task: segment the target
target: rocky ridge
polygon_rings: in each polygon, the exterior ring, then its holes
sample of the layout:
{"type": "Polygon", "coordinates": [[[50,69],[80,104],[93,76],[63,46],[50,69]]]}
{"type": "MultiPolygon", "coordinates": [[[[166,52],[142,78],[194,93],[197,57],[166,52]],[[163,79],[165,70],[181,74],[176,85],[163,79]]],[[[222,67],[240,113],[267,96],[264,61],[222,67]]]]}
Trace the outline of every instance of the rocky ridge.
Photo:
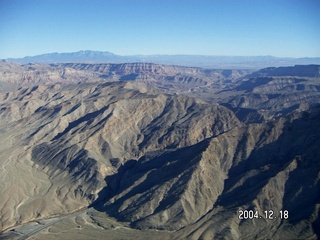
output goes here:
{"type": "Polygon", "coordinates": [[[247,109],[237,116],[245,120],[249,109],[251,119],[269,119],[276,116],[281,116],[296,110],[305,110],[320,103],[319,90],[319,65],[313,65],[273,68],[268,68],[253,72],[249,70],[233,70],[205,69],[190,67],[170,66],[146,63],[102,64],[69,63],[63,64],[32,64],[20,65],[15,63],[1,62],[0,86],[3,91],[17,89],[19,85],[26,87],[41,84],[49,84],[58,83],[63,84],[93,82],[131,81],[144,83],[158,89],[161,93],[176,94],[204,99],[209,102],[221,103],[237,112],[241,109],[247,109]]]}
{"type": "Polygon", "coordinates": [[[172,66],[147,63],[104,64],[73,63],[55,64],[45,64],[29,63],[24,65],[8,62],[0,62],[0,81],[13,84],[17,86],[29,86],[33,84],[71,83],[101,81],[136,81],[143,82],[167,89],[170,87],[189,89],[191,87],[212,85],[213,84],[221,84],[223,79],[230,81],[241,77],[251,72],[250,70],[218,70],[204,69],[192,67],[172,66]]]}

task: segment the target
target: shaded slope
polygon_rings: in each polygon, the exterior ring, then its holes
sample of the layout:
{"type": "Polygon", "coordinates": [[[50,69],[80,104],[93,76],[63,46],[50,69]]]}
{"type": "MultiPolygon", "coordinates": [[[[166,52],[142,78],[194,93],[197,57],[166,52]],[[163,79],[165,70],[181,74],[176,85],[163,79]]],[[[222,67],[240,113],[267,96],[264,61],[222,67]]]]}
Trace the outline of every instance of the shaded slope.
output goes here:
{"type": "Polygon", "coordinates": [[[267,124],[253,124],[234,128],[197,144],[177,150],[154,153],[124,166],[114,175],[106,178],[108,185],[100,194],[93,206],[101,211],[105,211],[120,220],[130,222],[132,226],[144,229],[149,228],[172,230],[178,230],[182,237],[195,239],[202,238],[207,239],[223,237],[234,238],[274,238],[278,239],[289,238],[315,238],[318,233],[317,227],[319,223],[319,176],[320,172],[319,131],[320,110],[316,109],[309,112],[292,115],[267,124]],[[238,210],[245,209],[258,211],[262,218],[240,220],[238,210]],[[274,219],[265,219],[264,211],[272,210],[274,219]],[[280,219],[280,211],[289,211],[289,219],[280,219]]]}
{"type": "Polygon", "coordinates": [[[134,163],[131,162],[129,166],[125,165],[113,176],[107,177],[106,181],[110,183],[103,191],[93,206],[100,210],[105,211],[119,219],[131,222],[133,226],[141,228],[174,229],[178,229],[187,225],[195,221],[208,211],[222,190],[223,176],[219,182],[213,182],[215,173],[219,175],[223,174],[215,163],[211,164],[205,162],[200,155],[208,147],[209,141],[205,140],[190,147],[182,148],[178,150],[162,153],[155,153],[150,156],[146,156],[134,163]],[[205,204],[201,205],[197,203],[205,198],[205,204]]]}
{"type": "MultiPolygon", "coordinates": [[[[319,161],[320,157],[319,146],[319,109],[308,115],[294,116],[289,119],[281,119],[272,126],[249,128],[250,138],[242,138],[235,149],[232,145],[228,148],[232,153],[233,163],[224,184],[224,189],[211,211],[195,224],[186,228],[182,235],[186,238],[196,239],[227,238],[239,238],[244,239],[259,238],[286,239],[307,238],[316,239],[318,234],[319,218],[319,176],[320,168],[319,161]],[[240,209],[258,211],[263,218],[239,220],[239,213],[240,209]],[[274,211],[273,219],[265,219],[264,211],[274,211]],[[289,218],[280,220],[280,210],[289,212],[289,218]]],[[[231,136],[229,132],[217,137],[217,142],[223,142],[221,138],[227,138],[231,136]]]]}

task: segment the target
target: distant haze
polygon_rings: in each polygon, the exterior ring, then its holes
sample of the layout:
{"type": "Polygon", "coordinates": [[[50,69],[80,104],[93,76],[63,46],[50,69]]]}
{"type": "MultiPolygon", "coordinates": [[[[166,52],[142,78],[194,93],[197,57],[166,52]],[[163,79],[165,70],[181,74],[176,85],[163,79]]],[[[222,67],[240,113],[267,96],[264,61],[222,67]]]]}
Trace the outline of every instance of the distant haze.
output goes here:
{"type": "Polygon", "coordinates": [[[93,51],[85,50],[87,51],[82,51],[67,53],[50,53],[39,55],[13,59],[14,58],[6,59],[13,62],[26,63],[34,62],[39,63],[68,63],[72,62],[79,63],[118,63],[141,62],[145,62],[170,65],[190,66],[208,68],[237,69],[245,69],[256,68],[254,69],[268,67],[300,65],[313,64],[320,64],[320,58],[281,58],[270,56],[220,56],[198,55],[121,55],[117,55],[111,52],[93,51]]]}

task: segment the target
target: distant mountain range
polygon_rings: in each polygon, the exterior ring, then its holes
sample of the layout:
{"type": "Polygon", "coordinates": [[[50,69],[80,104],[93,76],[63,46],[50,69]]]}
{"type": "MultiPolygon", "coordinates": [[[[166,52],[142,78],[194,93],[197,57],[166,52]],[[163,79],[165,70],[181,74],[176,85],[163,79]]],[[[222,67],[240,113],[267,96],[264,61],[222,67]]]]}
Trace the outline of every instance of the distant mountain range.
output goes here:
{"type": "Polygon", "coordinates": [[[114,54],[110,52],[95,51],[85,50],[87,51],[82,51],[66,53],[50,53],[33,56],[29,56],[22,58],[10,58],[5,60],[21,63],[67,63],[73,62],[74,63],[121,63],[144,62],[162,64],[200,67],[207,68],[221,68],[226,69],[253,68],[258,69],[266,67],[293,66],[291,65],[320,64],[320,58],[282,58],[270,56],[221,56],[199,55],[133,55],[123,56],[114,54]]]}

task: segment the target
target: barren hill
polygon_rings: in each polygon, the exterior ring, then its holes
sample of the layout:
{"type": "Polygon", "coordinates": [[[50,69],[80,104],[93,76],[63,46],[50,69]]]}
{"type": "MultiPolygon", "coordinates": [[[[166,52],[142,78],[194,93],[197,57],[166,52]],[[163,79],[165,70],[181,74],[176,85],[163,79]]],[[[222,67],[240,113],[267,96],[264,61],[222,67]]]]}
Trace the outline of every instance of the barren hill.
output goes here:
{"type": "Polygon", "coordinates": [[[137,238],[182,239],[267,239],[318,238],[320,225],[319,212],[320,135],[319,78],[313,74],[276,75],[274,69],[261,70],[265,75],[244,70],[215,70],[139,63],[123,64],[32,64],[24,65],[2,62],[1,81],[12,84],[13,90],[0,92],[0,230],[4,232],[0,237],[41,239],[100,238],[121,239],[137,238]]]}
{"type": "MultiPolygon", "coordinates": [[[[76,91],[72,85],[66,86],[59,85],[34,87],[20,90],[11,95],[3,94],[1,109],[1,131],[4,138],[3,151],[8,151],[17,154],[16,158],[10,160],[6,165],[15,161],[20,161],[23,167],[26,162],[32,170],[46,175],[45,179],[49,180],[50,186],[45,195],[40,198],[37,194],[38,186],[34,187],[34,192],[30,197],[36,199],[37,204],[30,204],[29,187],[17,192],[17,202],[8,201],[13,197],[9,195],[2,195],[1,203],[11,202],[14,208],[6,210],[3,221],[11,222],[15,219],[33,219],[39,212],[41,216],[73,210],[83,207],[94,199],[101,188],[105,186],[104,177],[114,172],[128,160],[138,159],[148,152],[179,148],[192,145],[205,139],[229,130],[240,123],[231,111],[224,107],[216,105],[209,105],[201,101],[184,97],[176,97],[154,94],[143,85],[134,85],[130,83],[123,83],[87,84],[78,86],[76,91]],[[30,208],[30,212],[24,209],[24,199],[30,208]],[[28,191],[26,198],[22,197],[24,191],[28,191]],[[22,212],[16,210],[17,206],[21,206],[22,212]],[[12,217],[5,218],[5,214],[12,217]]],[[[11,172],[3,168],[3,174],[8,177],[3,179],[3,186],[13,189],[21,189],[17,184],[20,179],[25,182],[29,182],[21,177],[19,170],[14,167],[11,172]],[[11,176],[17,176],[17,180],[11,179],[11,176]]],[[[30,175],[31,182],[35,179],[30,175]]]]}

